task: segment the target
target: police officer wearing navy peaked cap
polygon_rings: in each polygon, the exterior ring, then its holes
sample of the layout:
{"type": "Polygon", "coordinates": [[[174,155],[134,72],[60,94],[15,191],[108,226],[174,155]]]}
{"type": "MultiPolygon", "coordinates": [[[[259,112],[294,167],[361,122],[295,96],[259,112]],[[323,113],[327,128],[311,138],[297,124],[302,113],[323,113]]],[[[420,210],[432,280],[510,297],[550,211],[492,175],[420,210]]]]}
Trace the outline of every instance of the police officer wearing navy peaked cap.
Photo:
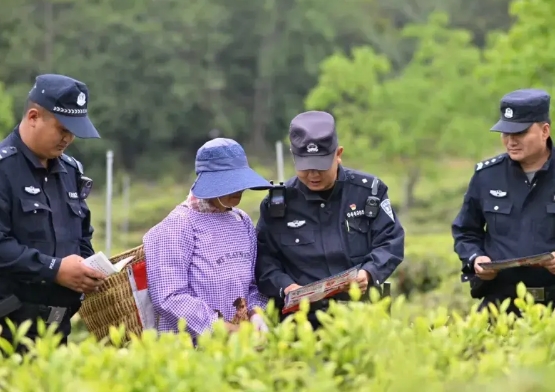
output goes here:
{"type": "Polygon", "coordinates": [[[27,335],[32,339],[37,337],[36,320],[41,319],[48,325],[56,323],[65,343],[71,330],[70,319],[79,309],[83,293],[92,292],[101,284],[105,276],[85,266],[81,261],[94,253],[91,241],[93,231],[90,212],[85,200],[92,185],[92,180],[84,176],[82,165],[75,159],[64,154],[65,150],[76,138],[100,138],[88,115],[89,91],[84,83],[62,75],[48,74],[38,76],[28,96],[23,117],[20,122],[6,138],[0,142],[0,323],[3,337],[11,341],[12,337],[6,323],[7,318],[18,325],[27,319],[34,322],[27,335]]]}
{"type": "MultiPolygon", "coordinates": [[[[480,310],[490,303],[497,305],[507,298],[516,298],[516,284],[523,282],[539,304],[551,302],[555,299],[555,261],[546,262],[542,267],[520,267],[494,272],[482,268],[478,263],[489,263],[493,260],[503,260],[548,253],[555,250],[555,160],[550,132],[550,94],[538,89],[522,89],[506,94],[500,101],[500,118],[491,131],[499,132],[506,152],[478,163],[464,196],[462,207],[452,224],[452,232],[455,250],[462,262],[462,281],[470,281],[472,297],[482,299],[480,310]]],[[[508,311],[520,315],[519,311],[512,302],[508,311]]]]}
{"type": "MultiPolygon", "coordinates": [[[[387,185],[375,176],[341,166],[343,147],[339,147],[334,118],[328,112],[310,111],[298,115],[291,121],[289,136],[296,175],[285,183],[283,200],[276,187],[260,204],[260,217],[257,225],[258,233],[258,257],[255,271],[259,289],[262,293],[274,299],[279,307],[283,307],[283,299],[290,291],[324,278],[337,274],[355,266],[360,266],[357,279],[360,288],[367,293],[368,286],[380,286],[394,271],[404,258],[404,230],[391,206],[387,185]],[[285,211],[278,210],[280,199],[285,211]]],[[[323,300],[312,304],[309,319],[315,329],[320,325],[314,312],[319,309],[326,310],[329,300],[323,300]]],[[[350,300],[346,291],[334,298],[338,300],[350,300]]]]}

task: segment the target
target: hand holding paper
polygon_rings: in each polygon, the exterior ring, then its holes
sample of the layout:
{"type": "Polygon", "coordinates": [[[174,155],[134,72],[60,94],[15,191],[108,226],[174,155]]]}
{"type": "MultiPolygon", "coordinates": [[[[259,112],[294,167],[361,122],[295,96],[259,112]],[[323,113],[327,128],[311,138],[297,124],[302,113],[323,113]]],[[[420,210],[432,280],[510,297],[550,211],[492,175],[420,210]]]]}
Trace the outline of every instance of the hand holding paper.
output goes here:
{"type": "Polygon", "coordinates": [[[552,259],[545,261],[542,264],[543,267],[547,269],[550,273],[555,275],[555,252],[553,252],[550,254],[554,257],[552,259]]]}
{"type": "Polygon", "coordinates": [[[82,261],[87,266],[93,269],[102,273],[107,276],[120,272],[135,256],[132,256],[125,258],[114,264],[112,264],[108,258],[101,251],[93,255],[82,261]]]}
{"type": "Polygon", "coordinates": [[[482,280],[486,281],[494,279],[497,276],[498,272],[497,270],[489,269],[485,269],[479,264],[484,264],[491,263],[491,259],[489,257],[485,256],[480,256],[476,258],[474,266],[475,271],[477,276],[482,280]]]}

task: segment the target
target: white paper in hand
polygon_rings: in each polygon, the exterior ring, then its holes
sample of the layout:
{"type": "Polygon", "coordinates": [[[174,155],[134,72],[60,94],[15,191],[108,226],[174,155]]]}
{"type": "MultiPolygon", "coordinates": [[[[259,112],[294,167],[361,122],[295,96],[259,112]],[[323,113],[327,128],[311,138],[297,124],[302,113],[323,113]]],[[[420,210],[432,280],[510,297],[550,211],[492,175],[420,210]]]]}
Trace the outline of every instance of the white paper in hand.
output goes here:
{"type": "Polygon", "coordinates": [[[115,264],[112,264],[108,258],[101,251],[97,253],[84,260],[85,265],[91,268],[103,273],[108,276],[120,272],[135,256],[131,256],[121,260],[115,264]]]}

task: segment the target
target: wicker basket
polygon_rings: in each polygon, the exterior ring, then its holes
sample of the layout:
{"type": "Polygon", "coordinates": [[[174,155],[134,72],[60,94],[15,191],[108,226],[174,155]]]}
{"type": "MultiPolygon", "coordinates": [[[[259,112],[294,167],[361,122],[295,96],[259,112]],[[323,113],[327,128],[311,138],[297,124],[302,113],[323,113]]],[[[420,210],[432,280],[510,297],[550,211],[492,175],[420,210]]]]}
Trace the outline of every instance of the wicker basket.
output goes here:
{"type": "Polygon", "coordinates": [[[140,335],[143,330],[143,327],[134,295],[129,275],[131,270],[140,264],[145,262],[143,246],[141,245],[109,258],[111,262],[115,263],[122,259],[131,256],[135,256],[121,272],[110,276],[102,286],[98,292],[86,294],[79,312],[80,316],[88,330],[92,334],[99,340],[108,336],[110,326],[118,327],[122,324],[125,326],[126,334],[124,341],[129,341],[129,333],[140,335]]]}

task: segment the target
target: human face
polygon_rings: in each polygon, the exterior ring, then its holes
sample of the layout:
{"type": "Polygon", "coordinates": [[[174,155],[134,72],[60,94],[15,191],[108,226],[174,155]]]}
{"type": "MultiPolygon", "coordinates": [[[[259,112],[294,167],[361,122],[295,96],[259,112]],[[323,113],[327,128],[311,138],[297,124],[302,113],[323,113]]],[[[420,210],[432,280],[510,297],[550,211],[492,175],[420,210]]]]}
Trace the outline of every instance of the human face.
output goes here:
{"type": "Polygon", "coordinates": [[[53,159],[62,155],[65,150],[74,140],[75,136],[66,129],[52,114],[41,108],[34,107],[29,109],[26,115],[26,121],[30,128],[30,132],[28,136],[29,148],[41,159],[53,159]]]}
{"type": "Polygon", "coordinates": [[[324,191],[332,188],[334,185],[337,178],[337,172],[338,166],[341,162],[341,158],[343,150],[343,147],[339,147],[336,151],[332,165],[328,170],[297,170],[296,173],[298,178],[306,187],[312,191],[324,191]]]}
{"type": "Polygon", "coordinates": [[[237,206],[240,204],[242,197],[243,191],[240,191],[235,193],[217,198],[212,201],[213,204],[222,210],[224,210],[228,208],[232,208],[237,206]]]}
{"type": "Polygon", "coordinates": [[[510,158],[518,162],[525,163],[532,160],[532,161],[537,157],[542,155],[546,148],[546,144],[547,140],[550,135],[550,125],[547,123],[535,123],[523,132],[513,134],[503,133],[501,137],[504,145],[510,158]]]}

